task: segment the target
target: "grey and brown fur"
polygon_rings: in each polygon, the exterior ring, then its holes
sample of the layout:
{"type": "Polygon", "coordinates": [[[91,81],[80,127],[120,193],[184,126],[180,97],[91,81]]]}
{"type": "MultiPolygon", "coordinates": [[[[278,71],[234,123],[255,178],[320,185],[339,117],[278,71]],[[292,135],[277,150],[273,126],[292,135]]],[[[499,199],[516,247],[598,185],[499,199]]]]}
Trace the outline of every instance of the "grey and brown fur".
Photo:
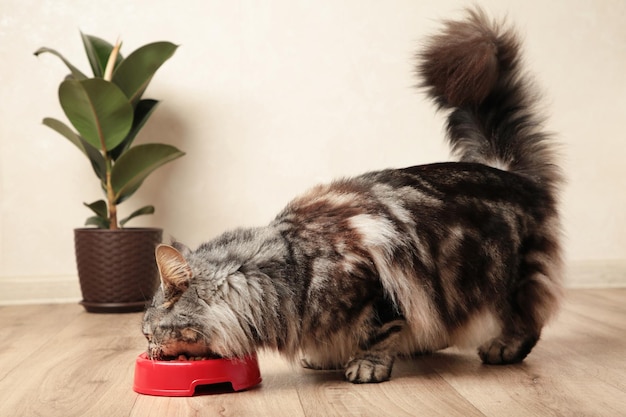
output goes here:
{"type": "Polygon", "coordinates": [[[163,285],[145,314],[143,330],[149,341],[149,352],[152,358],[166,358],[181,354],[200,355],[242,356],[263,348],[276,349],[290,359],[302,358],[305,365],[315,369],[342,368],[348,381],[359,383],[389,380],[395,357],[453,346],[476,347],[483,363],[504,364],[522,361],[540,338],[542,328],[556,313],[561,295],[562,267],[557,195],[561,179],[552,143],[533,107],[537,99],[520,67],[519,44],[515,34],[489,21],[480,10],[469,11],[464,21],[446,21],[441,32],[430,38],[419,58],[417,69],[422,85],[441,110],[448,111],[448,141],[460,161],[378,171],[316,187],[291,202],[267,227],[230,231],[192,251],[179,244],[158,247],[156,253],[163,285]]]}

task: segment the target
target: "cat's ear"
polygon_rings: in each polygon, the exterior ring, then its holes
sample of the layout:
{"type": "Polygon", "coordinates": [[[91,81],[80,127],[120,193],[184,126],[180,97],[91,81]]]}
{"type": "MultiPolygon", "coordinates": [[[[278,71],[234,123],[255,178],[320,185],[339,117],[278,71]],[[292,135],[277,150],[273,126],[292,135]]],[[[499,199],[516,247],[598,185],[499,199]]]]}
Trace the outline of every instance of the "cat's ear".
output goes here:
{"type": "Polygon", "coordinates": [[[160,275],[163,288],[166,294],[170,295],[179,294],[186,290],[189,286],[189,282],[193,275],[190,267],[182,254],[178,250],[171,246],[161,244],[156,247],[155,254],[156,260],[160,275]]]}

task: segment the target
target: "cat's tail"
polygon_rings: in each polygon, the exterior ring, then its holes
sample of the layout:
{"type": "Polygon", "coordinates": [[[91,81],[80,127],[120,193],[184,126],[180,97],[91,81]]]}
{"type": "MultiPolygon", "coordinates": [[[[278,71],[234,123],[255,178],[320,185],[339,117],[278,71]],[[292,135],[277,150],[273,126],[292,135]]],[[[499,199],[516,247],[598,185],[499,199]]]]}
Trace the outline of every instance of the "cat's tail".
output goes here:
{"type": "Polygon", "coordinates": [[[441,109],[450,109],[447,122],[448,138],[453,152],[461,161],[481,163],[520,174],[534,179],[554,192],[562,179],[560,170],[555,163],[555,149],[550,136],[543,129],[543,121],[535,109],[537,97],[532,91],[530,81],[521,70],[519,53],[520,43],[514,32],[488,20],[482,9],[467,10],[467,17],[460,21],[446,21],[442,31],[429,39],[420,55],[417,70],[423,81],[422,86],[441,109]]]}

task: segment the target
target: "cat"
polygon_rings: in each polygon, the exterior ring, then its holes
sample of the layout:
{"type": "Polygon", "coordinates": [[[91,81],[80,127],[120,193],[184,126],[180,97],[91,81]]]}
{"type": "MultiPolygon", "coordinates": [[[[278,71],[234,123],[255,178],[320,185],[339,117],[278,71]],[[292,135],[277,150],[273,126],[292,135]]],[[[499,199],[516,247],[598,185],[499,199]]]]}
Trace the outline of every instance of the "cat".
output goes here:
{"type": "Polygon", "coordinates": [[[143,327],[151,359],[168,359],[178,355],[242,357],[264,348],[275,349],[289,359],[314,369],[340,369],[352,383],[368,383],[389,380],[396,357],[440,350],[450,346],[475,347],[484,364],[510,364],[524,360],[539,339],[544,325],[556,314],[562,294],[562,259],[557,194],[563,181],[553,137],[544,131],[544,121],[534,108],[538,99],[520,66],[520,43],[513,30],[490,21],[481,9],[469,9],[462,20],[445,20],[441,31],[428,39],[418,57],[417,72],[422,78],[421,87],[447,117],[447,139],[459,161],[377,171],[317,186],[292,201],[265,227],[232,230],[192,250],[179,243],[157,246],[156,257],[162,283],[144,316],[143,327]]]}

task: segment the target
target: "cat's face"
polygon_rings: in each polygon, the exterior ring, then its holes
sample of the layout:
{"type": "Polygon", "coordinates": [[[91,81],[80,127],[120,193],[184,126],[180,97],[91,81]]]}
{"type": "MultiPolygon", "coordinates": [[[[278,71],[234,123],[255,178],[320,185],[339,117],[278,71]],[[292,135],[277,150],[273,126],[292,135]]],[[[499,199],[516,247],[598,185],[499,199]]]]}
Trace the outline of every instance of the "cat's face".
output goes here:
{"type": "Polygon", "coordinates": [[[232,308],[222,286],[216,280],[201,276],[207,271],[193,271],[191,266],[179,251],[170,246],[160,245],[155,252],[161,278],[161,285],[144,316],[142,330],[148,341],[148,354],[151,359],[168,359],[183,355],[192,357],[203,356],[243,356],[251,350],[249,338],[242,327],[236,313],[232,308]]]}
{"type": "Polygon", "coordinates": [[[149,343],[148,350],[149,356],[154,359],[165,359],[178,356],[182,354],[189,356],[208,356],[212,353],[210,348],[211,336],[211,331],[199,318],[205,316],[209,309],[197,302],[197,298],[193,292],[187,291],[181,294],[177,300],[172,300],[166,294],[166,290],[160,288],[155,296],[152,304],[145,313],[142,330],[149,343]]]}

